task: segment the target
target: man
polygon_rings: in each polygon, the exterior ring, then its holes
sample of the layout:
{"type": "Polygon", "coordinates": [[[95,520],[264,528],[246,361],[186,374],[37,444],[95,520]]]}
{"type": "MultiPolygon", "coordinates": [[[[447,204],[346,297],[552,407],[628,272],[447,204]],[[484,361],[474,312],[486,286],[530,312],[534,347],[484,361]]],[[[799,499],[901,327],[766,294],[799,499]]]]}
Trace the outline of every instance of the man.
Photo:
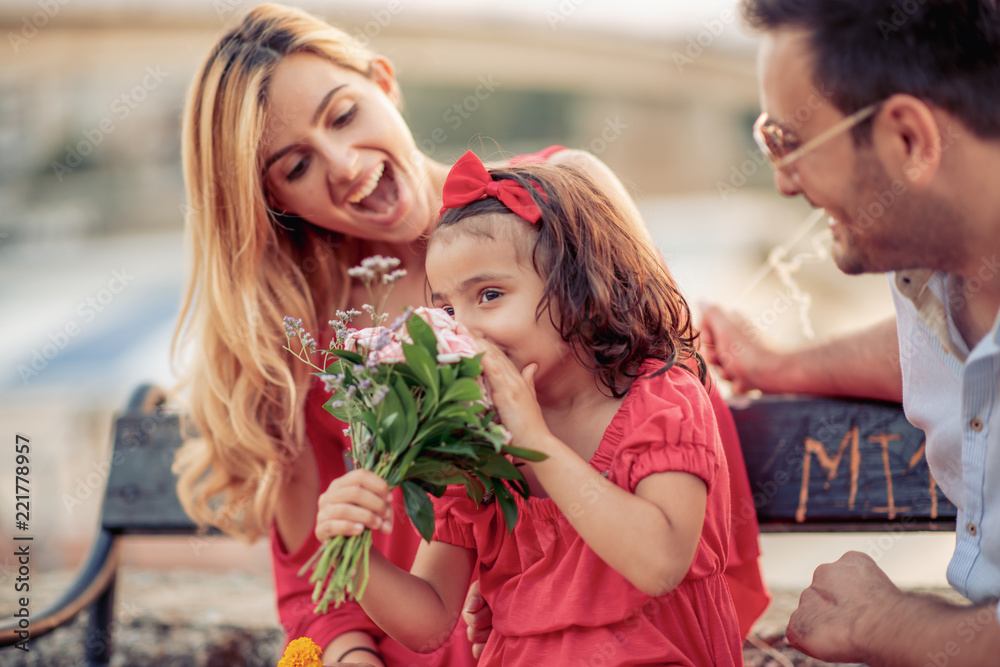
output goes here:
{"type": "Polygon", "coordinates": [[[898,316],[865,332],[804,350],[782,354],[767,347],[735,316],[709,306],[702,325],[709,357],[736,388],[861,396],[902,401],[908,418],[927,433],[927,458],[936,481],[959,509],[956,549],[948,570],[949,582],[974,604],[961,608],[930,597],[899,591],[868,556],[853,552],[817,570],[788,626],[788,640],[809,654],[825,660],[888,665],[1000,665],[1000,626],[996,604],[1000,593],[1000,195],[1000,12],[997,0],[743,0],[748,23],[765,34],[758,59],[763,113],[754,128],[755,138],[772,161],[777,189],[786,196],[800,196],[829,213],[835,262],[845,273],[887,272],[898,316]],[[828,101],[817,109],[805,106],[817,90],[828,101]]]}

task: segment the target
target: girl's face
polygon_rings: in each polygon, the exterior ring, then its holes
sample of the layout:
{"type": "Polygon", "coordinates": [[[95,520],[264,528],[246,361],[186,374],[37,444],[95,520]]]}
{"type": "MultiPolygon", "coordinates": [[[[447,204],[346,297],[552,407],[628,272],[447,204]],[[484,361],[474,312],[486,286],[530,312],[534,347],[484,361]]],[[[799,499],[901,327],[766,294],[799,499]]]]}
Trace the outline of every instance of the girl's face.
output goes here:
{"type": "Polygon", "coordinates": [[[410,132],[397,109],[400,94],[390,64],[377,58],[371,78],[338,66],[312,53],[293,53],[284,58],[275,69],[269,86],[268,111],[261,149],[264,165],[264,181],[270,205],[277,210],[293,213],[322,228],[365,239],[388,242],[413,242],[425,229],[437,198],[428,194],[420,158],[410,132]]]}
{"type": "Polygon", "coordinates": [[[519,257],[514,240],[504,226],[529,224],[511,214],[498,221],[499,235],[493,239],[473,235],[460,229],[448,229],[437,233],[429,246],[426,261],[426,268],[433,306],[443,308],[475,334],[489,340],[500,348],[519,370],[533,362],[538,364],[535,382],[540,389],[553,374],[565,369],[572,352],[553,325],[546,311],[536,319],[536,310],[544,293],[544,282],[531,266],[529,256],[519,257]]]}

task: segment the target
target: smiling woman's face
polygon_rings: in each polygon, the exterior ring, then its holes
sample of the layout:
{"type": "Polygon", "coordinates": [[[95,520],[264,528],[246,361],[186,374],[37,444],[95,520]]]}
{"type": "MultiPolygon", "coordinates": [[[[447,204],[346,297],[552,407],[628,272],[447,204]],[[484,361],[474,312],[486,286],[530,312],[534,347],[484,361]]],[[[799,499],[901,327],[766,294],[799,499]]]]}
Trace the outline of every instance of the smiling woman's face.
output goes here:
{"type": "Polygon", "coordinates": [[[390,65],[382,59],[375,59],[371,78],[338,66],[312,53],[294,53],[284,58],[273,73],[268,92],[268,110],[261,148],[269,204],[278,210],[294,214],[322,228],[360,238],[388,242],[408,242],[417,238],[429,224],[428,214],[435,202],[429,201],[418,155],[411,133],[398,111],[399,91],[390,65]]]}

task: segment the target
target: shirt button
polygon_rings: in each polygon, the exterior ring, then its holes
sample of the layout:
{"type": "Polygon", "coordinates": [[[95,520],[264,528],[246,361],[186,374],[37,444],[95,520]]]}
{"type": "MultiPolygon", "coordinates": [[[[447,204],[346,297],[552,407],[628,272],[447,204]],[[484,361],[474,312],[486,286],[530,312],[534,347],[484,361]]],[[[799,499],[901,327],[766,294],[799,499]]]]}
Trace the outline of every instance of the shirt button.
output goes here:
{"type": "Polygon", "coordinates": [[[975,523],[970,521],[967,525],[967,529],[968,533],[972,536],[975,536],[977,533],[977,527],[975,523]]]}
{"type": "Polygon", "coordinates": [[[983,425],[980,419],[975,418],[970,421],[970,426],[974,432],[979,432],[983,429],[983,425]]]}

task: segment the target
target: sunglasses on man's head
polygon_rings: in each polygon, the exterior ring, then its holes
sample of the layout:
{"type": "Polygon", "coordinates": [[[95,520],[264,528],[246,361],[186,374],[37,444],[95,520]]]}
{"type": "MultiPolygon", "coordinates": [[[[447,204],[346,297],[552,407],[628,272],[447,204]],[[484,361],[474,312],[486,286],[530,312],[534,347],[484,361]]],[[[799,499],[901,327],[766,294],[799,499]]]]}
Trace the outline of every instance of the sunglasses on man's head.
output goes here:
{"type": "Polygon", "coordinates": [[[875,113],[880,108],[882,101],[867,106],[849,115],[803,145],[795,132],[769,117],[766,112],[760,115],[753,126],[753,137],[759,148],[771,162],[775,169],[785,168],[822,144],[859,124],[875,113]]]}

